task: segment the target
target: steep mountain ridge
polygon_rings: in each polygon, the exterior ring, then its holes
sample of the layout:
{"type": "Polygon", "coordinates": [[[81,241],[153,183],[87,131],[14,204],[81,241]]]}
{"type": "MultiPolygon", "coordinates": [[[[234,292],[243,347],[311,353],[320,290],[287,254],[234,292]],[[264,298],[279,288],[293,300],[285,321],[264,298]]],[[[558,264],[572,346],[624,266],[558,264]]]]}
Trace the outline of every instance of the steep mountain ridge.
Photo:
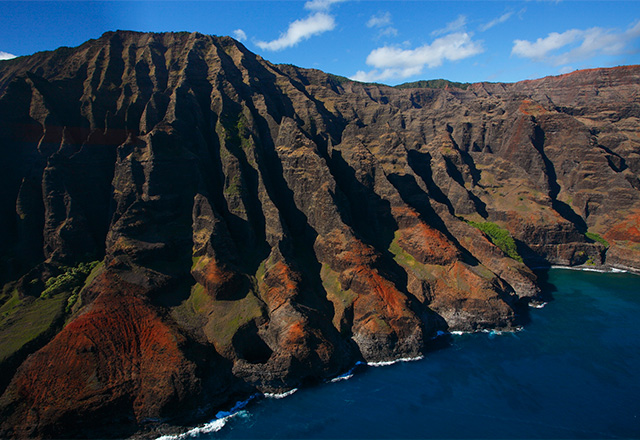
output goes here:
{"type": "Polygon", "coordinates": [[[0,406],[3,436],[126,435],[157,421],[190,422],[208,409],[256,391],[278,391],[340,374],[359,360],[377,361],[418,355],[428,349],[437,330],[513,329],[526,321],[526,304],[543,300],[530,267],[545,264],[588,264],[640,269],[640,141],[639,66],[594,70],[512,84],[473,83],[466,89],[394,88],[346,81],[319,71],[268,63],[231,38],[182,33],[151,34],[117,31],[82,45],[0,62],[0,148],[4,163],[0,179],[0,277],[4,284],[0,310],[0,370],[3,376],[0,406]],[[94,421],[104,417],[118,422],[121,432],[95,432],[94,421]],[[70,268],[91,260],[100,261],[87,277],[70,268]],[[47,322],[25,333],[22,326],[31,321],[47,322]],[[62,282],[75,275],[73,289],[62,282]],[[52,279],[60,280],[60,289],[52,290],[52,279]]]}

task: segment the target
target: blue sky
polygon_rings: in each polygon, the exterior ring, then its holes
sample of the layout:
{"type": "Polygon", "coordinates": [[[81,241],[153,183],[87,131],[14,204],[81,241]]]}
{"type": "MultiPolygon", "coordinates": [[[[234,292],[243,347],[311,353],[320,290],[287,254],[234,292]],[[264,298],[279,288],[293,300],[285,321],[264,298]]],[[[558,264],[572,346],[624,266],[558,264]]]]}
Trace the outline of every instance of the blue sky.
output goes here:
{"type": "Polygon", "coordinates": [[[63,46],[76,46],[107,31],[121,29],[144,31],[193,31],[216,35],[230,35],[242,41],[248,49],[275,63],[288,63],[303,67],[314,68],[355,79],[393,84],[422,79],[442,78],[464,82],[491,81],[510,82],[569,72],[577,69],[634,64],[640,64],[640,1],[446,1],[424,0],[402,1],[335,0],[227,1],[4,1],[0,1],[0,59],[15,55],[26,55],[63,46]]]}

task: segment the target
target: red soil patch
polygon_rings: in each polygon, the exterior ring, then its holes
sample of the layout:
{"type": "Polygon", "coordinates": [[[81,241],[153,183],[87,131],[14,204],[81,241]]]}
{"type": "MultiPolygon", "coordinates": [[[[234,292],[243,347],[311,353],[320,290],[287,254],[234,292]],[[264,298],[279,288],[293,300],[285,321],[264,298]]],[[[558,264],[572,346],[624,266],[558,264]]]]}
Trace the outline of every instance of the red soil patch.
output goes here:
{"type": "Polygon", "coordinates": [[[282,262],[277,262],[269,268],[265,274],[264,281],[266,288],[263,296],[271,311],[275,310],[287,302],[292,300],[299,293],[300,275],[292,270],[289,265],[282,262]]]}
{"type": "Polygon", "coordinates": [[[340,272],[356,266],[373,264],[377,258],[375,250],[354,237],[349,233],[339,230],[333,230],[329,234],[317,238],[315,245],[315,249],[319,260],[329,265],[335,272],[340,272]]]}
{"type": "Polygon", "coordinates": [[[400,228],[397,233],[398,237],[398,244],[407,252],[418,261],[422,263],[445,265],[451,263],[459,258],[459,251],[441,232],[433,228],[424,222],[416,211],[407,207],[393,207],[392,213],[400,228]]]}
{"type": "Polygon", "coordinates": [[[424,264],[433,264],[444,265],[449,264],[459,258],[459,250],[439,231],[430,227],[423,222],[410,228],[405,228],[398,231],[398,244],[406,251],[418,261],[424,264]]]}
{"type": "Polygon", "coordinates": [[[358,302],[364,296],[374,297],[367,300],[376,312],[388,316],[396,316],[406,314],[406,296],[399,291],[390,281],[384,278],[375,270],[369,267],[363,266],[354,269],[351,285],[351,289],[359,294],[358,302]]]}
{"type": "Polygon", "coordinates": [[[195,365],[186,359],[180,347],[184,337],[167,325],[143,296],[146,292],[141,287],[124,282],[110,272],[105,272],[94,281],[93,288],[101,293],[86,312],[67,325],[50,343],[29,358],[18,371],[7,392],[18,398],[16,404],[24,409],[13,414],[23,415],[21,420],[12,421],[27,432],[30,426],[46,427],[58,423],[61,418],[90,413],[99,414],[103,411],[106,421],[114,415],[124,415],[139,421],[145,418],[162,416],[167,408],[175,405],[196,391],[195,365]],[[39,408],[35,412],[28,408],[39,408]]]}
{"type": "Polygon", "coordinates": [[[636,212],[628,217],[624,220],[616,225],[607,232],[604,236],[605,239],[613,241],[613,240],[624,241],[631,241],[636,243],[640,243],[640,213],[636,212]]]}
{"type": "Polygon", "coordinates": [[[195,280],[206,288],[207,292],[213,297],[219,299],[223,299],[233,294],[235,290],[239,289],[242,281],[239,274],[220,265],[216,259],[212,257],[202,257],[202,259],[191,272],[195,280]]]}
{"type": "Polygon", "coordinates": [[[376,261],[378,257],[374,249],[345,232],[336,230],[326,236],[319,237],[316,243],[316,251],[320,260],[328,265],[335,271],[340,273],[339,279],[343,289],[350,289],[358,295],[353,304],[354,318],[353,316],[354,332],[363,332],[370,335],[389,334],[395,334],[397,341],[420,330],[420,321],[410,309],[406,295],[397,289],[394,283],[383,276],[375,267],[376,261]]]}
{"type": "Polygon", "coordinates": [[[522,101],[522,102],[519,108],[519,111],[527,115],[532,115],[536,116],[542,114],[547,113],[547,110],[539,104],[530,100],[526,99],[522,101]]]}
{"type": "Polygon", "coordinates": [[[372,335],[395,334],[399,340],[406,336],[414,333],[420,329],[421,325],[420,321],[410,309],[406,295],[397,289],[393,283],[382,276],[374,269],[367,267],[357,267],[354,271],[351,287],[358,295],[354,303],[354,328],[356,332],[363,331],[372,335]]]}
{"type": "Polygon", "coordinates": [[[306,333],[305,330],[304,325],[301,321],[297,321],[287,329],[287,333],[285,339],[282,344],[284,346],[297,346],[305,344],[305,337],[306,333]]]}

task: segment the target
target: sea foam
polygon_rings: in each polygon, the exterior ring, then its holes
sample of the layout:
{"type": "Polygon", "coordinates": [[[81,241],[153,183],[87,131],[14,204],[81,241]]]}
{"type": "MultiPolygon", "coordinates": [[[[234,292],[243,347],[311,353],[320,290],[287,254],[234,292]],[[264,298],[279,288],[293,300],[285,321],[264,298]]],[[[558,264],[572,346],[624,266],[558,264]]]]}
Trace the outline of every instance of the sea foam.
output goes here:
{"type": "Polygon", "coordinates": [[[550,268],[557,269],[562,269],[582,271],[590,272],[605,273],[626,273],[629,271],[613,267],[609,267],[604,269],[600,268],[580,266],[555,266],[555,265],[550,268]]]}
{"type": "Polygon", "coordinates": [[[519,326],[509,330],[487,329],[480,329],[469,331],[451,331],[450,334],[452,335],[459,336],[467,334],[472,334],[485,333],[492,337],[499,336],[505,334],[514,334],[523,330],[525,327],[519,326]]]}
{"type": "Polygon", "coordinates": [[[367,366],[374,367],[387,366],[402,362],[409,362],[416,361],[424,359],[424,356],[420,355],[421,356],[413,357],[401,358],[393,360],[388,361],[370,362],[366,363],[367,366]]]}
{"type": "Polygon", "coordinates": [[[530,303],[527,305],[531,308],[541,309],[545,307],[548,303],[547,302],[544,302],[540,303],[530,303]]]}
{"type": "Polygon", "coordinates": [[[260,394],[255,394],[243,401],[238,401],[229,411],[219,411],[216,415],[214,419],[200,426],[195,427],[183,433],[172,435],[164,435],[157,438],[156,440],[181,440],[198,437],[203,434],[207,434],[220,431],[225,426],[229,420],[238,416],[243,417],[248,416],[248,411],[243,410],[250,402],[260,394]]]}
{"type": "Polygon", "coordinates": [[[330,383],[335,383],[341,381],[350,379],[354,376],[355,370],[358,366],[364,364],[361,362],[357,362],[356,365],[345,373],[329,380],[330,383]]]}
{"type": "Polygon", "coordinates": [[[290,390],[282,393],[264,393],[264,397],[269,398],[277,399],[281,399],[289,396],[293,394],[297,391],[298,391],[298,388],[294,388],[290,390]]]}
{"type": "Polygon", "coordinates": [[[219,431],[224,427],[229,420],[239,415],[243,415],[247,411],[240,411],[224,417],[215,419],[201,426],[195,427],[184,433],[173,435],[167,435],[159,437],[155,440],[180,440],[197,437],[203,434],[207,434],[219,431]]]}
{"type": "Polygon", "coordinates": [[[344,374],[331,379],[330,380],[329,382],[332,383],[338,382],[340,381],[347,380],[351,379],[354,375],[353,373],[346,373],[344,374]]]}
{"type": "MultiPolygon", "coordinates": [[[[343,374],[329,380],[328,383],[334,383],[345,380],[351,379],[354,375],[357,368],[361,366],[378,367],[391,365],[402,362],[409,362],[416,361],[424,359],[424,356],[421,355],[416,357],[406,357],[388,361],[370,362],[364,362],[358,361],[350,370],[343,374]]],[[[442,332],[439,331],[437,336],[444,335],[448,333],[442,332]]]]}

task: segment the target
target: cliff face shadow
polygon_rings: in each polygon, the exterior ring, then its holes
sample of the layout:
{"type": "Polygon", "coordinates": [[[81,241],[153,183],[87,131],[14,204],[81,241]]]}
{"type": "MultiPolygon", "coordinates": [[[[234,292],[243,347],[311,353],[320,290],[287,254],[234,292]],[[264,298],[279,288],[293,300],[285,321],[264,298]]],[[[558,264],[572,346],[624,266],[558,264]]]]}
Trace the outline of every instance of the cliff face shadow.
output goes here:
{"type": "MultiPolygon", "coordinates": [[[[64,48],[0,63],[0,279],[9,282],[0,298],[0,328],[12,319],[32,332],[35,318],[14,314],[17,301],[37,301],[53,270],[35,277],[28,271],[52,256],[51,267],[104,257],[104,269],[73,305],[68,297],[55,297],[63,318],[43,339],[31,339],[0,367],[1,432],[46,437],[135,435],[138,427],[201,417],[274,383],[286,387],[325,379],[359,359],[396,358],[451,346],[450,335],[424,340],[448,323],[427,307],[435,307],[456,329],[510,325],[513,314],[501,301],[517,309],[519,324],[529,321],[529,309],[493,271],[528,290],[531,275],[474,235],[479,233],[455,216],[456,211],[522,226],[518,250],[530,267],[564,259],[584,249],[605,251],[578,233],[587,231],[586,219],[607,237],[619,221],[638,223],[629,214],[639,206],[637,164],[630,134],[637,115],[638,65],[508,85],[485,83],[437,91],[414,84],[411,90],[361,83],[290,65],[275,65],[253,54],[233,39],[190,33],[113,32],[75,48],[64,48]],[[93,377],[78,384],[99,393],[94,401],[66,391],[71,383],[59,382],[26,356],[51,340],[64,342],[53,351],[41,350],[44,365],[63,368],[71,378],[85,373],[82,362],[105,355],[106,368],[124,380],[100,392],[93,377]],[[95,323],[124,327],[113,349],[127,356],[126,362],[88,345],[80,333],[90,328],[77,319],[100,294],[110,295],[111,283],[126,290],[95,323]],[[501,201],[489,195],[517,183],[532,199],[518,205],[515,192],[501,201]],[[67,341],[54,335],[75,327],[82,331],[67,341]],[[175,368],[145,370],[137,357],[145,361],[175,368]],[[604,122],[587,138],[585,120],[604,122]],[[21,391],[2,391],[14,374],[21,391]],[[569,107],[562,116],[552,109],[553,100],[569,107]],[[150,384],[142,395],[137,380],[150,384]],[[576,84],[590,89],[576,95],[576,84]],[[177,344],[175,356],[162,357],[177,344]],[[17,283],[32,285],[24,293],[17,283]]],[[[537,271],[543,299],[552,299],[555,289],[545,271],[537,271]]],[[[620,242],[608,262],[633,254],[633,243],[620,242]]]]}
{"type": "Polygon", "coordinates": [[[431,161],[431,155],[428,153],[422,153],[415,150],[409,150],[407,154],[408,163],[414,173],[419,177],[420,177],[427,188],[429,197],[446,206],[450,213],[454,214],[454,210],[449,199],[435,183],[432,176],[431,161]]]}
{"type": "Polygon", "coordinates": [[[285,179],[282,161],[275,149],[274,141],[271,135],[268,122],[251,106],[252,113],[258,129],[259,142],[258,147],[259,160],[258,164],[264,183],[267,194],[278,210],[279,219],[283,224],[283,237],[279,245],[279,250],[289,265],[303,275],[300,301],[307,306],[332,319],[334,311],[333,306],[325,296],[318,293],[324,291],[320,274],[322,265],[318,260],[313,249],[318,233],[310,224],[306,216],[296,205],[294,192],[285,179]]]}
{"type": "Polygon", "coordinates": [[[386,176],[401,196],[402,200],[418,212],[422,220],[426,223],[442,233],[451,240],[454,240],[442,220],[432,207],[429,199],[429,195],[422,190],[416,181],[414,176],[406,174],[402,175],[396,174],[390,174],[386,176]]]}
{"type": "Polygon", "coordinates": [[[394,237],[394,231],[398,229],[398,225],[392,215],[390,203],[384,200],[371,188],[363,184],[357,179],[355,170],[343,157],[339,150],[333,150],[331,157],[328,162],[334,178],[338,186],[348,202],[348,206],[338,206],[341,210],[350,213],[343,219],[351,221],[349,225],[361,239],[380,251],[387,250],[394,237]]]}
{"type": "Polygon", "coordinates": [[[539,153],[544,163],[549,187],[549,195],[552,201],[552,208],[568,221],[572,223],[580,233],[584,234],[587,230],[587,226],[585,220],[580,216],[567,204],[557,199],[560,189],[554,164],[544,152],[545,134],[542,128],[537,124],[534,129],[534,136],[532,140],[534,147],[539,153]]]}
{"type": "MultiPolygon", "coordinates": [[[[371,188],[361,183],[356,177],[355,171],[338,150],[333,150],[330,162],[333,174],[350,207],[351,226],[361,240],[375,248],[381,257],[377,267],[409,299],[412,309],[424,323],[431,323],[440,328],[446,328],[446,323],[443,318],[431,310],[408,291],[408,275],[405,269],[397,263],[389,249],[395,237],[395,233],[399,227],[391,211],[391,204],[380,196],[371,188]]],[[[401,181],[400,187],[405,188],[403,179],[396,175],[388,175],[388,181],[395,186],[401,181]]],[[[442,220],[433,212],[425,214],[431,216],[436,224],[442,220]]],[[[419,188],[412,196],[418,196],[419,188]]],[[[441,222],[439,226],[445,228],[441,222]]]]}
{"type": "Polygon", "coordinates": [[[553,293],[558,291],[557,287],[553,284],[549,282],[549,269],[534,269],[534,273],[536,274],[537,278],[538,284],[541,290],[541,299],[546,302],[554,301],[553,293]]]}

